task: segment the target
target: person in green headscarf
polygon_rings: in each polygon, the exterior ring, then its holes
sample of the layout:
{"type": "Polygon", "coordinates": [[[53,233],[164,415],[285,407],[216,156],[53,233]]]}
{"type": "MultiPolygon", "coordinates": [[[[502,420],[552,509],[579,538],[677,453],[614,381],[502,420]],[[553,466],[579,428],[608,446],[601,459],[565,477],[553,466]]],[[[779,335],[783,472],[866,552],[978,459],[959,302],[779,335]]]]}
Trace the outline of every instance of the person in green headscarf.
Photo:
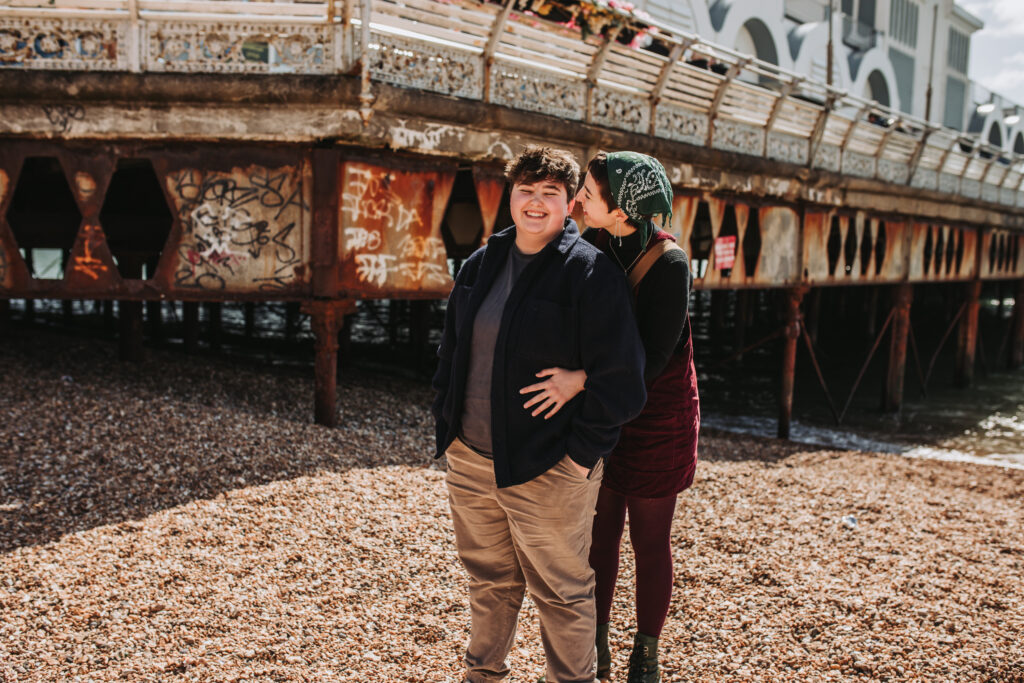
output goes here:
{"type": "MultiPolygon", "coordinates": [[[[624,427],[618,444],[608,460],[596,508],[590,562],[596,576],[598,679],[609,681],[612,659],[608,638],[612,601],[617,575],[621,538],[627,513],[630,520],[630,540],[636,556],[636,630],[628,667],[627,683],[655,683],[660,680],[658,640],[668,612],[672,587],[671,524],[678,494],[692,484],[696,463],[700,412],[687,303],[692,282],[687,255],[667,232],[658,229],[652,219],[659,216],[663,227],[671,220],[673,201],[672,187],[663,165],[652,157],[634,152],[599,153],[590,162],[578,197],[588,229],[582,236],[608,254],[627,276],[635,298],[636,318],[646,357],[645,379],[649,398],[641,415],[624,427]]],[[[534,408],[532,415],[549,417],[577,392],[586,390],[586,377],[582,372],[552,368],[537,374],[544,380],[524,388],[520,393],[533,395],[524,406],[534,408]]]]}

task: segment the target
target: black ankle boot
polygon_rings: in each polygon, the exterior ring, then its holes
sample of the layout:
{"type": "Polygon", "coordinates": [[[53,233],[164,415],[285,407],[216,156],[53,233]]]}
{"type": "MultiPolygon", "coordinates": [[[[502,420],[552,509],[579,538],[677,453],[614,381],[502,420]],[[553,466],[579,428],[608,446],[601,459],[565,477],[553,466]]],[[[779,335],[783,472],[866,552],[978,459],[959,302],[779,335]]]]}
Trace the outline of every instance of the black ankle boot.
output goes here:
{"type": "Polygon", "coordinates": [[[609,628],[609,623],[597,625],[595,644],[597,652],[597,668],[596,677],[600,683],[604,683],[610,680],[611,664],[611,655],[608,642],[609,628]]]}
{"type": "Polygon", "coordinates": [[[630,657],[627,683],[660,683],[660,670],[657,653],[658,645],[658,638],[645,635],[641,633],[637,633],[634,638],[633,650],[630,657]]]}

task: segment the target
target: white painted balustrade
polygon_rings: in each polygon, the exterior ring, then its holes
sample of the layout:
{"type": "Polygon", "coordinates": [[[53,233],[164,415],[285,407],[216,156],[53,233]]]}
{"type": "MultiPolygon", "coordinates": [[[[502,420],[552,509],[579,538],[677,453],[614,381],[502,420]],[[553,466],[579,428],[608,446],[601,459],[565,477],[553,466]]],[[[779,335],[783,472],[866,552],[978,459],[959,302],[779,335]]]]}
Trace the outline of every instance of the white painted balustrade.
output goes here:
{"type": "Polygon", "coordinates": [[[706,41],[684,31],[602,7],[599,11],[612,21],[603,33],[586,35],[574,22],[560,25],[518,9],[516,0],[501,3],[470,0],[337,0],[331,1],[131,0],[0,0],[0,68],[148,72],[229,72],[327,74],[363,71],[364,102],[372,101],[372,82],[381,82],[495,104],[843,174],[933,190],[1023,208],[1024,158],[996,149],[976,137],[916,119],[706,41]],[[366,27],[360,18],[368,10],[372,19],[366,27]]]}

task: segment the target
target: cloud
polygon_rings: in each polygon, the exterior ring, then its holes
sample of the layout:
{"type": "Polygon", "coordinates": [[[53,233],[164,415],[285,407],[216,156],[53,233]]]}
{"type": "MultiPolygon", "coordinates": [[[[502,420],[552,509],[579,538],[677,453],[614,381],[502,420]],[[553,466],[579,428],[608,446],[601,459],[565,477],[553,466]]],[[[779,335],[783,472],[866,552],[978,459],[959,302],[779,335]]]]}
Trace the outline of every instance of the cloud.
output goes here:
{"type": "Polygon", "coordinates": [[[976,79],[986,88],[1018,102],[1022,101],[1020,95],[1024,90],[1024,50],[1002,56],[999,62],[998,67],[976,75],[976,79]]]}
{"type": "Polygon", "coordinates": [[[970,0],[958,3],[965,9],[972,13],[977,15],[985,21],[986,27],[974,36],[975,40],[987,36],[1024,36],[1024,3],[1019,0],[970,0]]]}

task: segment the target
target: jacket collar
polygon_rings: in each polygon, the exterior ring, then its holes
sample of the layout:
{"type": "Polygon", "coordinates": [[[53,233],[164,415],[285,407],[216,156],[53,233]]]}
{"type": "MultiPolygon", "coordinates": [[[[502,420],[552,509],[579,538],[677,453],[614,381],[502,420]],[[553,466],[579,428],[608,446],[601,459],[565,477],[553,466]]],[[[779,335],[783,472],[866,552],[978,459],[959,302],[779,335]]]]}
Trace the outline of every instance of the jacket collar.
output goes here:
{"type": "MultiPolygon", "coordinates": [[[[554,248],[563,255],[567,253],[580,237],[577,225],[572,218],[567,218],[562,232],[554,238],[541,251],[554,248]]],[[[493,235],[488,239],[488,245],[504,250],[510,249],[515,240],[517,226],[513,225],[493,235]]]]}

